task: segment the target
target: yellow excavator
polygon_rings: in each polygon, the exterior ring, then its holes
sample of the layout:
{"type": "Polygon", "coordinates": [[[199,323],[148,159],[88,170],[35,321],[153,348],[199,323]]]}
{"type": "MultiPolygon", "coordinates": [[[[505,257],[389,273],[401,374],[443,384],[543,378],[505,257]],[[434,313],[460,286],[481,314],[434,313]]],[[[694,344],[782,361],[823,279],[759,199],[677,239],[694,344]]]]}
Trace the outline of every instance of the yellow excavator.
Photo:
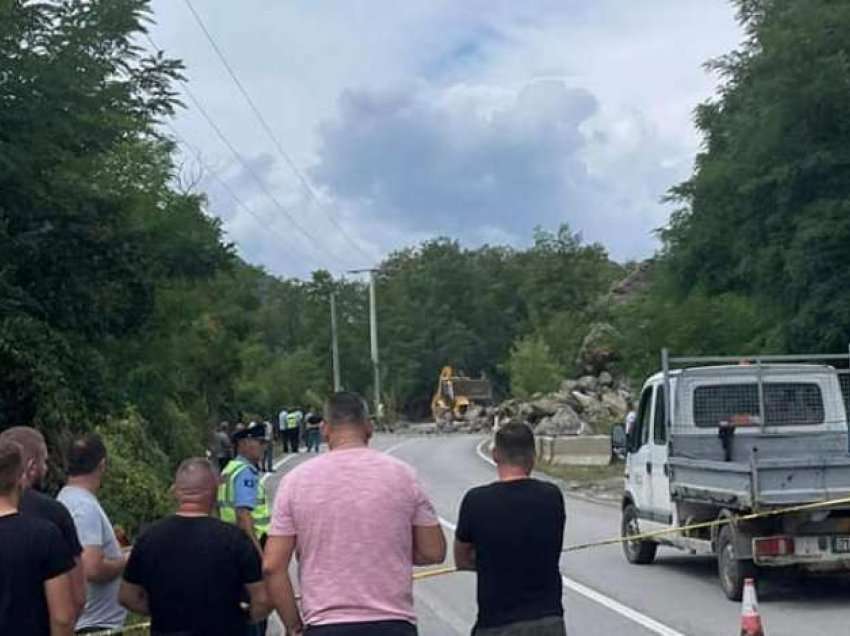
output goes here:
{"type": "Polygon", "coordinates": [[[446,366],[441,370],[437,388],[431,402],[433,418],[438,422],[448,420],[462,420],[470,406],[487,406],[492,404],[493,398],[492,385],[483,373],[479,379],[471,378],[460,373],[456,374],[452,366],[446,366]]]}

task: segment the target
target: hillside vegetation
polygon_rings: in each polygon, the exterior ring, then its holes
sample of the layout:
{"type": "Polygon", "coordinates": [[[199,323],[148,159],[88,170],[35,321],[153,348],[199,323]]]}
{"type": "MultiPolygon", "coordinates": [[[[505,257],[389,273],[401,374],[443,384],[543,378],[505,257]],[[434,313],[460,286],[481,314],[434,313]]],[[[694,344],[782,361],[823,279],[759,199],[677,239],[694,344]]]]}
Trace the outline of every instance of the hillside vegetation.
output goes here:
{"type": "MultiPolygon", "coordinates": [[[[54,452],[75,432],[97,428],[107,437],[113,457],[107,500],[113,518],[131,527],[166,510],[168,474],[182,457],[203,452],[212,425],[221,420],[272,416],[283,404],[317,405],[331,388],[329,294],[338,298],[342,378],[347,389],[371,392],[367,291],[363,284],[317,271],[308,280],[280,279],[240,259],[201,193],[182,187],[174,144],[159,126],[179,108],[175,85],[183,69],[179,61],[149,55],[135,45],[149,15],[147,0],[0,1],[0,13],[0,427],[32,423],[47,432],[54,452]]],[[[487,372],[501,396],[550,390],[564,377],[577,374],[577,355],[590,331],[607,335],[622,373],[634,379],[655,368],[661,346],[688,353],[845,350],[850,332],[850,280],[845,261],[850,242],[850,99],[850,5],[822,0],[737,0],[747,39],[740,49],[709,64],[723,81],[716,97],[696,109],[696,121],[705,141],[691,178],[669,190],[678,210],[661,233],[662,247],[651,263],[613,263],[602,246],[585,244],[569,227],[539,230],[527,250],[496,246],[469,248],[447,237],[398,251],[380,263],[377,276],[384,399],[391,413],[424,416],[441,366],[449,364],[472,373],[487,372]]]]}

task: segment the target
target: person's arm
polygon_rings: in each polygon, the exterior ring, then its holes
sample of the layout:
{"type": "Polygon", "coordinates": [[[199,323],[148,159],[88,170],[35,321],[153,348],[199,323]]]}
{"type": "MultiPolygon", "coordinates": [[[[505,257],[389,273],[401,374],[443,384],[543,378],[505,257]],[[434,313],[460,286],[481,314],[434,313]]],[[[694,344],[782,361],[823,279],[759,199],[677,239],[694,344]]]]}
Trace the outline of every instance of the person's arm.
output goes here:
{"type": "Polygon", "coordinates": [[[57,514],[55,522],[73,558],[73,567],[69,573],[74,603],[77,610],[77,618],[81,615],[84,610],[86,601],[86,585],[81,556],[83,548],[79,541],[76,527],[70,513],[64,505],[58,504],[56,508],[57,514]]]}
{"type": "Polygon", "coordinates": [[[263,552],[256,534],[251,508],[236,508],[237,526],[246,533],[260,554],[263,552]]]}
{"type": "Polygon", "coordinates": [[[413,565],[430,565],[442,563],[445,559],[447,550],[447,546],[444,534],[440,524],[429,526],[413,526],[413,565]]]}
{"type": "Polygon", "coordinates": [[[454,549],[453,548],[455,565],[458,570],[476,571],[477,567],[476,558],[476,550],[473,538],[472,525],[471,521],[474,515],[471,512],[474,498],[471,493],[467,493],[462,500],[458,516],[458,522],[455,530],[454,549]]]}
{"type": "Polygon", "coordinates": [[[248,594],[250,603],[249,613],[251,623],[259,622],[267,618],[272,608],[265,582],[262,581],[245,585],[248,594]]]}
{"type": "Polygon", "coordinates": [[[149,597],[147,591],[147,582],[151,579],[147,570],[149,564],[156,561],[157,557],[156,552],[148,547],[147,535],[142,534],[138,539],[134,548],[129,554],[118,594],[118,601],[126,608],[138,614],[150,616],[149,597]]]}
{"type": "Polygon", "coordinates": [[[254,525],[252,513],[257,501],[257,492],[259,477],[251,468],[244,466],[237,474],[234,479],[234,499],[233,503],[236,511],[236,525],[246,533],[253,543],[260,554],[262,553],[254,525]]]}
{"type": "Polygon", "coordinates": [[[454,560],[456,568],[459,570],[476,571],[476,556],[475,547],[473,544],[460,541],[455,538],[454,545],[454,560]]]}
{"type": "Polygon", "coordinates": [[[122,556],[118,558],[107,558],[100,546],[88,545],[83,547],[82,560],[83,570],[87,581],[93,583],[108,583],[119,577],[122,573],[126,564],[126,557],[122,556]]]}
{"type": "Polygon", "coordinates": [[[119,591],[118,600],[124,607],[138,614],[149,616],[150,612],[147,593],[141,586],[122,580],[119,591]]]}
{"type": "Polygon", "coordinates": [[[296,543],[296,536],[270,536],[266,544],[265,552],[263,560],[263,572],[271,603],[282,619],[288,634],[302,634],[304,627],[296,602],[294,591],[289,572],[289,567],[296,543]]]}
{"type": "Polygon", "coordinates": [[[67,572],[44,581],[44,591],[48,609],[51,636],[73,636],[77,614],[72,591],[70,576],[67,572]]]}
{"type": "Polygon", "coordinates": [[[413,472],[410,472],[412,493],[415,506],[412,520],[413,544],[413,565],[429,565],[442,563],[445,559],[447,547],[445,538],[433,505],[413,472]]]}
{"type": "Polygon", "coordinates": [[[259,622],[266,618],[270,612],[271,607],[262,571],[262,554],[258,553],[254,545],[242,531],[234,531],[234,538],[229,542],[233,544],[231,547],[236,558],[232,565],[239,571],[239,579],[247,594],[249,601],[248,608],[250,622],[254,623],[259,622]]]}
{"type": "Polygon", "coordinates": [[[76,529],[79,541],[83,548],[81,558],[85,580],[92,583],[108,583],[121,575],[126,563],[125,557],[107,558],[103,550],[104,524],[100,510],[95,505],[77,503],[69,509],[76,529]]]}
{"type": "Polygon", "coordinates": [[[72,595],[77,617],[83,613],[86,602],[86,584],[83,563],[80,555],[74,558],[74,567],[69,573],[70,582],[71,582],[72,595]]]}

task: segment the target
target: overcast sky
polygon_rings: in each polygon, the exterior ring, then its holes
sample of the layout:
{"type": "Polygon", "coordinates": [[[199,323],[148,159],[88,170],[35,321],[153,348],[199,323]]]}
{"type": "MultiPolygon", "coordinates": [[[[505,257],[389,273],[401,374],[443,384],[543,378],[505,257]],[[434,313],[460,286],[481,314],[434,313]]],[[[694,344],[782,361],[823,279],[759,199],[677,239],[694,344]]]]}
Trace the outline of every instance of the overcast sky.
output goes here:
{"type": "Polygon", "coordinates": [[[170,55],[184,60],[190,88],[244,160],[238,162],[189,100],[172,125],[200,154],[205,168],[200,187],[209,194],[211,212],[221,217],[228,235],[246,259],[280,275],[303,275],[320,266],[339,274],[348,267],[370,266],[392,251],[437,236],[451,236],[470,246],[491,242],[527,246],[536,225],[555,230],[564,221],[588,240],[603,243],[617,260],[647,257],[658,247],[652,231],[665,223],[671,209],[658,201],[668,187],[688,176],[700,141],[692,123],[693,106],[713,94],[717,80],[702,69],[705,60],[732,50],[742,38],[731,5],[723,0],[355,0],[191,0],[193,4],[291,160],[316,193],[314,199],[252,114],[182,0],[154,0],[153,40],[170,55]],[[249,209],[237,206],[228,189],[249,209]]]}

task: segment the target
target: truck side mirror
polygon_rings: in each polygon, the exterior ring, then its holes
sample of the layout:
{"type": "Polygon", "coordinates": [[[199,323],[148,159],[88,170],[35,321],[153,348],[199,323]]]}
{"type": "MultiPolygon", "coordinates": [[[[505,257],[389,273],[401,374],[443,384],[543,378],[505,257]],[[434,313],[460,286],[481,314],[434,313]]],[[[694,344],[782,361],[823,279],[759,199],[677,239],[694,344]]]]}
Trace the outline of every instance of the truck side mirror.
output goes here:
{"type": "Polygon", "coordinates": [[[628,438],[623,425],[617,424],[611,430],[611,447],[613,456],[624,458],[628,451],[628,438]]]}

